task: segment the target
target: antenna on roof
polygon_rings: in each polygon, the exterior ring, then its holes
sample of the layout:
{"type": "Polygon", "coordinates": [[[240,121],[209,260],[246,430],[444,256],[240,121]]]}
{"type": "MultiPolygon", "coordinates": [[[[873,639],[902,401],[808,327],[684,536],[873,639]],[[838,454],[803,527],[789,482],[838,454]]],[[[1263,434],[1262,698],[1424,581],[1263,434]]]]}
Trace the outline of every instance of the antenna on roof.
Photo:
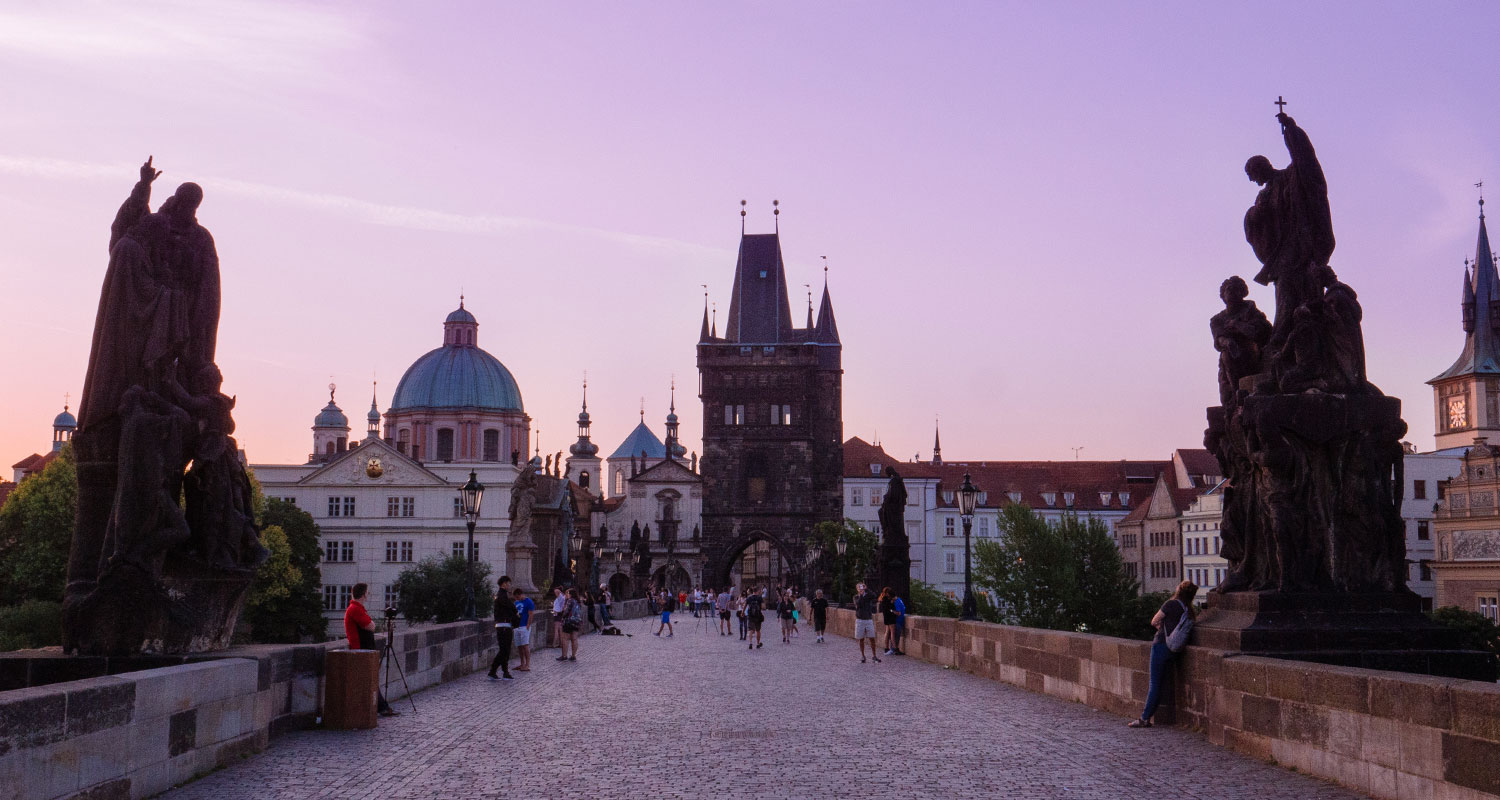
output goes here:
{"type": "Polygon", "coordinates": [[[775,229],[778,234],[779,232],[779,201],[774,199],[773,200],[773,218],[775,221],[775,229]]]}
{"type": "Polygon", "coordinates": [[[1075,454],[1075,461],[1079,460],[1079,454],[1082,449],[1084,449],[1084,446],[1071,447],[1075,454]]]}
{"type": "Polygon", "coordinates": [[[747,201],[743,199],[740,201],[741,209],[740,213],[742,220],[742,236],[745,232],[745,218],[747,213],[746,209],[747,201]]]}

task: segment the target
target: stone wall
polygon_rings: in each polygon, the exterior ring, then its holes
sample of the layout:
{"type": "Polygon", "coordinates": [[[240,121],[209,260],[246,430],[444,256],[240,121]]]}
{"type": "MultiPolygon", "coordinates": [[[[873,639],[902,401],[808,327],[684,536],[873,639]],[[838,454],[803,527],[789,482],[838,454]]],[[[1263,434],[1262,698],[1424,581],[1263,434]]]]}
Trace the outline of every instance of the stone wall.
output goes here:
{"type": "MultiPolygon", "coordinates": [[[[1378,798],[1480,799],[1500,795],[1500,686],[1470,681],[1283,660],[1191,647],[1180,656],[1173,691],[1157,715],[1157,721],[1203,732],[1214,744],[1349,786],[1378,798]]],[[[1150,735],[1123,729],[1123,718],[1139,715],[1149,687],[1149,643],[1101,636],[909,616],[907,655],[1122,715],[1121,735],[1150,735]]],[[[829,632],[852,637],[853,611],[830,608],[829,632]]]]}
{"type": "MultiPolygon", "coordinates": [[[[0,795],[26,800],[86,796],[90,798],[146,798],[262,748],[279,732],[315,725],[321,710],[324,653],[344,647],[344,641],[314,645],[245,647],[215,659],[0,692],[0,795]]],[[[395,653],[412,691],[487,667],[495,648],[493,628],[486,622],[448,624],[395,632],[395,653]]],[[[386,693],[393,702],[406,694],[394,669],[386,693]]]]}

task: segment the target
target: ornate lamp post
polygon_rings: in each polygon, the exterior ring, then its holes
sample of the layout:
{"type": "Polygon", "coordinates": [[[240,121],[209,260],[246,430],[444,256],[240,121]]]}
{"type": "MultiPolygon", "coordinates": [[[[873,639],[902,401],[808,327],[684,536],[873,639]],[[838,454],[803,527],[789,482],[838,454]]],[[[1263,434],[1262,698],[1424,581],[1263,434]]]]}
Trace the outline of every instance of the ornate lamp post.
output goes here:
{"type": "Polygon", "coordinates": [[[569,568],[572,575],[573,585],[576,587],[578,583],[578,576],[576,560],[583,551],[585,545],[583,534],[575,530],[573,534],[568,540],[570,549],[568,555],[569,568]]]}
{"type": "Polygon", "coordinates": [[[590,588],[592,590],[596,589],[600,584],[600,562],[604,555],[606,547],[608,534],[607,527],[601,525],[599,536],[595,541],[592,553],[592,582],[590,588]]]}
{"type": "Polygon", "coordinates": [[[478,482],[476,472],[472,470],[468,480],[460,489],[461,509],[466,521],[468,536],[464,618],[468,620],[476,620],[474,576],[475,549],[474,542],[474,533],[485,489],[484,485],[478,482]]]}
{"type": "Polygon", "coordinates": [[[841,533],[836,541],[836,549],[838,557],[838,562],[835,566],[837,582],[836,590],[837,596],[834,602],[840,602],[843,595],[842,566],[843,559],[846,554],[848,546],[847,536],[841,533]]]}
{"type": "Polygon", "coordinates": [[[978,492],[971,482],[969,473],[965,473],[964,482],[957,492],[963,527],[965,548],[964,569],[964,593],[960,620],[972,621],[977,620],[977,606],[972,590],[972,579],[970,539],[972,523],[978,492]]]}

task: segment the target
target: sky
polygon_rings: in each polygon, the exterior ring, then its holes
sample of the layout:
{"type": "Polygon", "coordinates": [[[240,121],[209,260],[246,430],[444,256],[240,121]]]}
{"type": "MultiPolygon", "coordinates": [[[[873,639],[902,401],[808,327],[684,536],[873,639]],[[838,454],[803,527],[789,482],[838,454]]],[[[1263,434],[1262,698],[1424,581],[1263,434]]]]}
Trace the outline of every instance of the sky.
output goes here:
{"type": "MultiPolygon", "coordinates": [[[[1258,271],[1241,222],[1256,193],[1241,168],[1257,152],[1286,165],[1273,102],[1279,95],[1314,143],[1327,176],[1338,246],[1331,263],[1362,301],[1370,380],[1402,401],[1413,444],[1432,448],[1431,379],[1459,355],[1462,260],[1475,252],[1478,181],[1489,179],[1500,197],[1499,10],[1493,3],[882,3],[140,2],[3,3],[0,8],[0,463],[47,449],[52,417],[81,391],[113,217],[148,154],[163,171],[152,205],[186,179],[205,187],[198,220],[215,235],[224,285],[218,359],[237,404],[238,439],[254,463],[303,461],[331,379],[358,433],[373,390],[382,409],[409,363],[441,343],[441,322],[462,295],[480,322],[479,343],[513,372],[546,452],[571,444],[585,372],[595,439],[607,455],[644,413],[660,436],[674,378],[685,446],[701,450],[694,347],[707,294],[724,317],[745,199],[748,232],[770,232],[776,199],[792,297],[822,290],[824,263],[844,345],[844,428],[902,457],[927,457],[940,420],[946,460],[1164,458],[1173,448],[1201,446],[1205,407],[1216,403],[1216,359],[1207,327],[1222,279],[1258,271]]],[[[1272,289],[1254,285],[1251,299],[1272,310],[1272,289]]]]}

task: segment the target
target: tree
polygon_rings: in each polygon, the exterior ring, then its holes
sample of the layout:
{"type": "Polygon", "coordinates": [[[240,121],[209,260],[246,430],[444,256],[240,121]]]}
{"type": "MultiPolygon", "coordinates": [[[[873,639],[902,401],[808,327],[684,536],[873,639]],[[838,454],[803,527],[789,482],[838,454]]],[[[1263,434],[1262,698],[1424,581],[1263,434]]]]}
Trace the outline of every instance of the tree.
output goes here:
{"type": "Polygon", "coordinates": [[[867,581],[876,560],[879,544],[878,536],[857,523],[847,519],[840,522],[826,521],[815,524],[809,544],[821,546],[823,563],[831,565],[831,601],[836,602],[848,602],[853,596],[855,583],[867,581]],[[847,546],[843,557],[838,554],[837,543],[840,536],[845,538],[847,546]]]}
{"type": "MultiPolygon", "coordinates": [[[[435,621],[441,623],[453,622],[461,618],[464,610],[468,563],[464,555],[456,554],[446,557],[433,556],[402,572],[395,583],[399,595],[398,608],[401,615],[411,622],[435,621]]],[[[493,584],[488,578],[492,570],[486,562],[474,562],[473,574],[475,589],[475,609],[482,614],[488,611],[493,601],[493,584]]]]}
{"type": "Polygon", "coordinates": [[[1500,628],[1496,622],[1481,614],[1454,606],[1442,606],[1430,612],[1430,617],[1438,623],[1461,632],[1465,638],[1464,646],[1471,649],[1500,654],[1500,628]]]}
{"type": "Polygon", "coordinates": [[[71,445],[65,445],[59,455],[40,473],[24,479],[0,508],[0,605],[14,605],[30,599],[61,602],[66,579],[66,569],[73,532],[77,489],[76,472],[71,445]]]}
{"type": "Polygon", "coordinates": [[[911,595],[907,613],[916,615],[954,618],[958,617],[961,611],[959,604],[930,584],[914,579],[911,583],[911,595]]]}
{"type": "Polygon", "coordinates": [[[1085,630],[1113,635],[1128,635],[1139,627],[1133,618],[1139,614],[1138,584],[1129,577],[1103,522],[1091,517],[1082,519],[1070,514],[1051,524],[1020,503],[1004,507],[999,520],[999,541],[978,541],[974,548],[974,581],[995,593],[997,618],[1006,623],[1060,630],[1085,630]]]}
{"type": "Polygon", "coordinates": [[[60,645],[62,640],[62,608],[60,602],[45,600],[27,600],[17,605],[0,608],[0,651],[7,651],[60,645]]]}
{"type": "Polygon", "coordinates": [[[261,498],[256,491],[256,506],[260,518],[262,543],[272,554],[258,570],[244,615],[254,641],[272,643],[294,643],[309,639],[319,642],[325,638],[327,625],[322,615],[319,530],[311,515],[289,502],[276,498],[261,498]]]}

